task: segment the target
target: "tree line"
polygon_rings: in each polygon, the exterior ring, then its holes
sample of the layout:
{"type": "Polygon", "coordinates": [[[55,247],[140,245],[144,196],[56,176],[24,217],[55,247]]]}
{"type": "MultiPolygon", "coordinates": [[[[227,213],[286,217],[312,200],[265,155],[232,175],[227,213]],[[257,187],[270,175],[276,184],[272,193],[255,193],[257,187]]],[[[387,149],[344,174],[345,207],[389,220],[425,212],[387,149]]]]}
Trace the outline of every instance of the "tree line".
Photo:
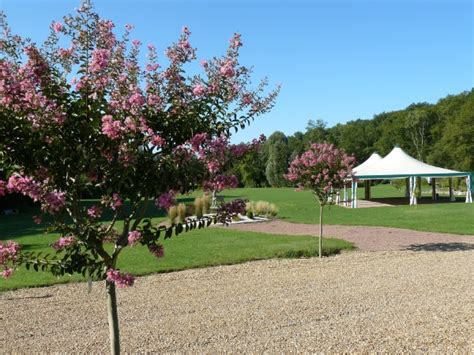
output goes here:
{"type": "Polygon", "coordinates": [[[387,154],[397,145],[414,157],[429,164],[462,171],[474,171],[474,89],[455,95],[450,95],[439,100],[436,104],[422,103],[414,103],[402,110],[379,113],[371,119],[356,119],[330,127],[321,119],[309,121],[304,132],[299,131],[288,136],[278,130],[270,135],[260,150],[248,156],[233,167],[231,173],[237,175],[240,185],[248,187],[287,186],[288,182],[283,177],[291,161],[297,156],[309,148],[311,142],[330,142],[356,156],[357,164],[366,160],[374,151],[383,156],[387,154]]]}

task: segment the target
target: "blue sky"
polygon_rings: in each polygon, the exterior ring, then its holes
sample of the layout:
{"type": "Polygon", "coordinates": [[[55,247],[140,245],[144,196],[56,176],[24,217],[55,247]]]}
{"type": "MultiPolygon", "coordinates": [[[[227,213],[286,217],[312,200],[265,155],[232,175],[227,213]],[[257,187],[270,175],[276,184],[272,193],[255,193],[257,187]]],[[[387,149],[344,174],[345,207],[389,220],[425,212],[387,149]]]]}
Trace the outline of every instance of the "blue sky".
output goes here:
{"type": "MultiPolygon", "coordinates": [[[[443,0],[429,1],[422,0],[402,1],[389,0],[319,1],[271,1],[267,0],[243,1],[147,1],[95,0],[95,5],[102,17],[113,20],[120,29],[127,23],[135,24],[134,37],[145,43],[155,43],[161,52],[178,36],[183,25],[188,25],[192,32],[192,44],[198,48],[198,60],[223,53],[233,32],[241,32],[244,43],[241,59],[242,64],[254,66],[254,79],[268,76],[272,85],[282,83],[282,91],[272,112],[258,118],[252,126],[234,136],[233,141],[249,140],[263,133],[267,135],[278,129],[288,134],[304,130],[309,119],[324,119],[330,126],[358,118],[370,118],[376,113],[401,109],[414,102],[434,102],[448,94],[454,94],[473,88],[474,18],[472,1],[443,0]]],[[[27,36],[38,42],[46,38],[51,20],[61,20],[62,15],[72,12],[79,2],[67,0],[0,0],[1,5],[14,32],[27,36]]]]}

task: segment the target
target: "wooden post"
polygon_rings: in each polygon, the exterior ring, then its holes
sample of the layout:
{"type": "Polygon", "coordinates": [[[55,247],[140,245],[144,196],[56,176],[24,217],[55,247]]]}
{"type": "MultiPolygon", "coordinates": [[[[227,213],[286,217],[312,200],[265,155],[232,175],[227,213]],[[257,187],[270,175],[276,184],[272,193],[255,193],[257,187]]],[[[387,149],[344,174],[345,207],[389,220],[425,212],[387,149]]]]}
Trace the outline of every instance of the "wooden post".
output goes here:
{"type": "Polygon", "coordinates": [[[365,200],[369,200],[370,198],[370,181],[368,180],[364,180],[365,194],[365,200]]]}
{"type": "Polygon", "coordinates": [[[432,192],[432,200],[437,200],[436,191],[436,180],[435,178],[431,178],[432,192]]]}
{"type": "Polygon", "coordinates": [[[410,193],[411,189],[410,184],[410,178],[406,178],[405,181],[406,184],[405,189],[406,187],[405,192],[405,197],[408,198],[410,197],[410,193]]]}

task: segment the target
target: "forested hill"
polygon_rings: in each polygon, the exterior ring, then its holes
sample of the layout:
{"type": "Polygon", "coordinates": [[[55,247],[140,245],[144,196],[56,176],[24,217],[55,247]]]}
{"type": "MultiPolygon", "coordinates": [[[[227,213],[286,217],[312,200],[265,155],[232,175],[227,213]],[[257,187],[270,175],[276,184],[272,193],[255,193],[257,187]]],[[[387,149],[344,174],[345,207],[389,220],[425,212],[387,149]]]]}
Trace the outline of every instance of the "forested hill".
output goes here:
{"type": "Polygon", "coordinates": [[[362,162],[375,151],[385,157],[396,144],[412,156],[430,164],[463,171],[474,171],[474,89],[457,95],[451,95],[439,100],[436,104],[420,103],[413,104],[402,110],[377,114],[371,119],[358,119],[330,127],[322,120],[309,121],[305,132],[297,132],[289,137],[281,132],[274,132],[268,139],[261,152],[248,162],[243,162],[234,168],[233,172],[239,175],[241,182],[247,186],[284,185],[281,175],[285,172],[290,161],[298,154],[306,150],[310,142],[331,142],[356,156],[358,163],[362,162]]]}

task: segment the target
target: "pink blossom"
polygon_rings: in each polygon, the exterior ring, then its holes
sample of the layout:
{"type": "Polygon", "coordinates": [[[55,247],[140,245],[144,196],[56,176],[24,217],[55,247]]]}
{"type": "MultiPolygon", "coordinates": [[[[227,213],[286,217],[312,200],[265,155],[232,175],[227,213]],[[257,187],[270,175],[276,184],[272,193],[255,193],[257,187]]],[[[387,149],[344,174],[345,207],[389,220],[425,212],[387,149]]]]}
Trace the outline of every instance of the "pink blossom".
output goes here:
{"type": "Polygon", "coordinates": [[[134,25],[130,24],[126,24],[125,27],[127,31],[129,31],[134,28],[134,25]]]}
{"type": "Polygon", "coordinates": [[[231,60],[229,60],[225,62],[220,69],[220,74],[225,77],[230,78],[231,78],[235,75],[234,64],[231,60]]]}
{"type": "Polygon", "coordinates": [[[103,211],[102,210],[99,206],[95,205],[91,207],[87,210],[87,215],[92,218],[96,219],[101,217],[103,211]]]}
{"type": "MultiPolygon", "coordinates": [[[[0,265],[1,265],[6,269],[8,269],[7,264],[9,263],[13,263],[18,259],[21,248],[21,246],[17,243],[10,240],[11,241],[5,242],[7,243],[0,242],[0,265]]],[[[10,276],[11,272],[7,275],[10,276]]]]}
{"type": "Polygon", "coordinates": [[[163,194],[158,197],[155,201],[155,203],[159,208],[168,209],[176,203],[174,191],[170,191],[168,192],[163,194]]]}
{"type": "Polygon", "coordinates": [[[128,273],[122,273],[117,270],[110,268],[109,268],[106,273],[107,277],[107,281],[115,283],[115,284],[118,288],[122,288],[130,286],[133,286],[135,278],[130,274],[128,273]]]}
{"type": "Polygon", "coordinates": [[[95,49],[92,53],[92,58],[90,66],[90,71],[93,72],[97,72],[101,71],[107,67],[111,54],[110,50],[106,49],[95,49]]]}
{"type": "Polygon", "coordinates": [[[164,140],[158,135],[154,134],[151,139],[151,144],[157,147],[160,147],[164,145],[164,140]]]}
{"type": "Polygon", "coordinates": [[[230,47],[234,49],[236,49],[241,46],[242,46],[241,35],[239,33],[235,33],[231,40],[230,41],[230,47]]]}
{"type": "Polygon", "coordinates": [[[53,22],[52,27],[54,31],[55,32],[57,33],[62,31],[63,29],[63,24],[59,22],[53,22]]]}
{"type": "Polygon", "coordinates": [[[150,63],[146,65],[146,71],[154,71],[158,69],[160,67],[159,64],[155,63],[150,63]]]}
{"type": "Polygon", "coordinates": [[[157,258],[162,258],[164,255],[164,249],[162,245],[160,244],[149,244],[148,247],[149,251],[157,258]]]}
{"type": "Polygon", "coordinates": [[[13,269],[7,267],[1,272],[2,276],[4,279],[8,279],[11,275],[13,271],[13,269]]]}
{"type": "Polygon", "coordinates": [[[182,33],[189,36],[191,33],[188,27],[187,26],[183,26],[182,29],[182,33]]]}
{"type": "Polygon", "coordinates": [[[205,94],[206,92],[206,87],[200,84],[196,84],[193,88],[193,94],[196,96],[201,96],[205,94]]]}
{"type": "Polygon", "coordinates": [[[142,236],[140,232],[135,230],[136,231],[129,232],[128,237],[128,243],[131,247],[132,246],[138,243],[142,236]]]}
{"type": "Polygon", "coordinates": [[[121,134],[122,127],[120,121],[115,121],[111,115],[106,115],[102,117],[102,133],[107,136],[111,139],[116,139],[120,138],[121,134]]]}
{"type": "Polygon", "coordinates": [[[39,225],[40,224],[42,223],[42,219],[41,216],[35,215],[31,218],[33,218],[34,223],[39,225]]]}
{"type": "Polygon", "coordinates": [[[114,210],[115,210],[123,205],[123,201],[118,193],[113,193],[112,196],[111,208],[114,210]]]}
{"type": "Polygon", "coordinates": [[[132,45],[136,47],[140,46],[141,45],[141,41],[137,39],[135,39],[132,41],[132,45]]]}
{"type": "Polygon", "coordinates": [[[58,251],[70,246],[76,243],[77,241],[77,239],[73,236],[69,236],[65,237],[62,237],[60,238],[55,242],[51,245],[52,248],[58,251]]]}
{"type": "Polygon", "coordinates": [[[137,105],[140,106],[144,104],[145,102],[145,100],[143,96],[138,92],[135,92],[129,99],[129,103],[133,105],[137,105]]]}

